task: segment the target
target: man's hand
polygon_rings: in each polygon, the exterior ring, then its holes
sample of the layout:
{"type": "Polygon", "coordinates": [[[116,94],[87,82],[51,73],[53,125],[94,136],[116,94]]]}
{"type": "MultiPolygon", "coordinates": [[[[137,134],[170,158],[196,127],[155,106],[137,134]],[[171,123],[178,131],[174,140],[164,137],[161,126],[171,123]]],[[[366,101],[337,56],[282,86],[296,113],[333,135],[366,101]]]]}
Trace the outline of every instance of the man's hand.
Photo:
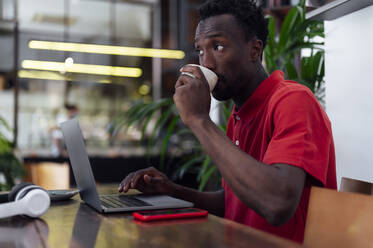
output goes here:
{"type": "Polygon", "coordinates": [[[131,173],[119,184],[118,191],[127,193],[129,189],[136,189],[144,193],[149,194],[171,194],[174,187],[174,184],[167,178],[168,177],[153,167],[151,167],[144,169],[140,170],[131,173]]]}
{"type": "Polygon", "coordinates": [[[225,196],[224,191],[210,192],[200,192],[190,188],[185,187],[175,184],[170,180],[165,175],[154,168],[151,167],[131,173],[121,182],[118,188],[118,192],[126,192],[130,189],[136,189],[146,194],[163,194],[189,201],[194,203],[196,207],[208,210],[209,212],[222,217],[224,216],[224,202],[225,196]]]}
{"type": "Polygon", "coordinates": [[[209,90],[209,86],[200,68],[196,66],[185,66],[179,71],[190,73],[194,75],[194,77],[190,76],[186,74],[181,74],[178,79],[175,85],[175,93],[173,98],[182,120],[185,125],[189,126],[199,119],[204,118],[209,118],[209,115],[211,99],[209,90]]]}

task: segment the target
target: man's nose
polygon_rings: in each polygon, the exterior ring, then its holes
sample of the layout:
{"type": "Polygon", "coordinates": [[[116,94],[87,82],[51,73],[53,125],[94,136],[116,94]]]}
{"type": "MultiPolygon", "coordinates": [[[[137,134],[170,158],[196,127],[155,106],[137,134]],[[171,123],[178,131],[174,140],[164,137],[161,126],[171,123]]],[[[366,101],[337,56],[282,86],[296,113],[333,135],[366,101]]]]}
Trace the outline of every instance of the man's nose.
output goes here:
{"type": "Polygon", "coordinates": [[[200,65],[201,65],[211,70],[215,71],[216,67],[216,61],[212,53],[208,52],[205,52],[204,56],[200,57],[200,65]]]}

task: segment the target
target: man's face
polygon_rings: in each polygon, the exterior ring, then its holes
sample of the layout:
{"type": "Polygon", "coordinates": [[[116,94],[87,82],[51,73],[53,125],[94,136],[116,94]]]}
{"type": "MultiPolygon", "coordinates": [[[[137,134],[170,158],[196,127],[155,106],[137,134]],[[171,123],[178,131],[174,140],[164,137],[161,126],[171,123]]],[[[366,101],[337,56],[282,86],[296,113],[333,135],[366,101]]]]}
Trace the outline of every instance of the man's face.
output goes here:
{"type": "Polygon", "coordinates": [[[254,70],[254,65],[250,57],[250,42],[245,39],[243,30],[236,20],[234,16],[228,14],[224,14],[208,18],[200,22],[196,30],[195,39],[195,48],[199,55],[199,64],[206,67],[217,73],[219,79],[212,94],[218,100],[225,100],[239,96],[242,90],[247,87],[248,81],[254,70]]]}

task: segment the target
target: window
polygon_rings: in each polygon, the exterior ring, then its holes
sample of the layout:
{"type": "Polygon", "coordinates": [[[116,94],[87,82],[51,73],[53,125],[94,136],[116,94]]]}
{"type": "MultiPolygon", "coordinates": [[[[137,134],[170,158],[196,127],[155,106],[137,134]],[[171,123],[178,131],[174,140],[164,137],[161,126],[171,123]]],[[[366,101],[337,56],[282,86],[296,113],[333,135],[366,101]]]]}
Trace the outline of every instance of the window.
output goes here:
{"type": "MultiPolygon", "coordinates": [[[[114,140],[109,137],[108,126],[115,117],[130,107],[131,102],[141,99],[148,101],[152,100],[152,57],[104,54],[106,48],[121,47],[151,48],[153,44],[153,1],[126,1],[71,0],[67,1],[55,0],[18,0],[18,33],[12,25],[8,33],[1,28],[0,35],[1,57],[10,59],[0,61],[0,102],[2,116],[13,124],[14,97],[12,80],[13,62],[15,51],[13,45],[16,31],[18,36],[18,80],[19,84],[18,131],[17,143],[20,150],[41,150],[59,155],[54,146],[54,139],[59,139],[58,123],[78,114],[83,133],[86,138],[87,146],[97,150],[110,147],[130,145],[139,138],[136,132],[122,133],[114,140]],[[67,43],[78,44],[78,50],[66,49],[67,43]]],[[[13,1],[1,1],[1,27],[10,22],[3,18],[12,19],[13,1]]]]}

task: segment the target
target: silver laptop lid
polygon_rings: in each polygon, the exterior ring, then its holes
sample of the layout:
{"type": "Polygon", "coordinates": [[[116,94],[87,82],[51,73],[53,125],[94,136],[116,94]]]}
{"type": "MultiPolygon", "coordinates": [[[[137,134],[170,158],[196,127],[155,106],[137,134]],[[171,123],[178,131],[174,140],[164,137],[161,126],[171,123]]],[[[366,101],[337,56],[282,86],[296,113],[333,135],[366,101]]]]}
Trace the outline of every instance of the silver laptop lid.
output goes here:
{"type": "Polygon", "coordinates": [[[72,167],[75,180],[78,187],[81,199],[99,211],[103,211],[102,210],[93,174],[87,153],[85,147],[84,139],[77,119],[73,119],[64,122],[60,124],[68,154],[70,159],[70,163],[72,167]]]}

